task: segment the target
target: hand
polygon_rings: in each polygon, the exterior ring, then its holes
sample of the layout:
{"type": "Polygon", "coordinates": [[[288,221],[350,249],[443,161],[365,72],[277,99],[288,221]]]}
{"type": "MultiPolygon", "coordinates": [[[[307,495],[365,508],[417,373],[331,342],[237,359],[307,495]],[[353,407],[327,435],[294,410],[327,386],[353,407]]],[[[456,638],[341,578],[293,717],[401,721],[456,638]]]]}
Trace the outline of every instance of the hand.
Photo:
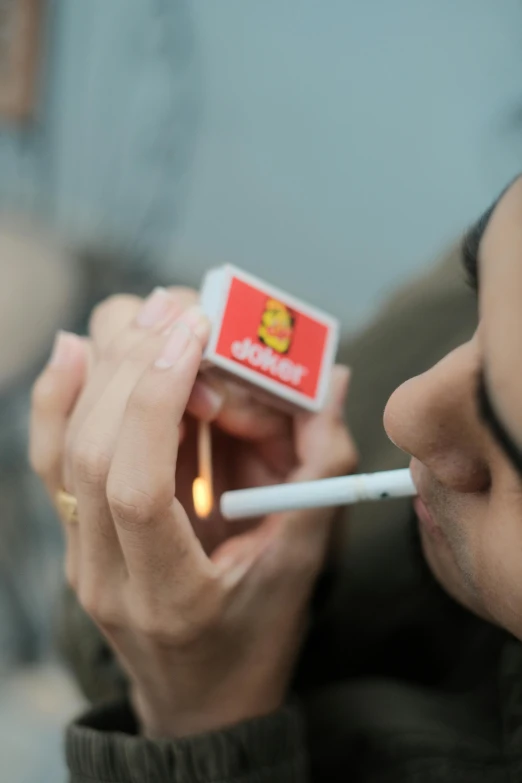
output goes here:
{"type": "MultiPolygon", "coordinates": [[[[290,418],[276,409],[258,401],[240,385],[232,381],[225,381],[211,371],[199,376],[189,401],[188,410],[198,418],[216,422],[223,431],[246,440],[261,440],[277,435],[286,436],[291,426],[290,418]]],[[[115,295],[104,301],[94,309],[90,322],[91,349],[94,359],[98,358],[119,333],[136,319],[144,301],[135,295],[115,295]]],[[[168,319],[172,319],[182,311],[198,303],[198,292],[184,287],[169,287],[168,291],[170,302],[164,299],[159,303],[168,309],[168,319]]]]}
{"type": "MultiPolygon", "coordinates": [[[[193,310],[185,312],[169,336],[164,334],[164,323],[173,313],[146,328],[133,322],[119,331],[111,341],[98,347],[88,382],[80,393],[87,362],[85,343],[70,335],[34,387],[30,459],[53,495],[62,482],[78,499],[79,525],[67,525],[67,575],[82,604],[106,635],[130,676],[137,711],[147,735],[176,736],[212,729],[271,711],[281,705],[304,628],[308,599],[326,549],[331,509],[270,516],[238,534],[221,535],[205,552],[180,498],[186,490],[182,449],[189,440],[188,429],[180,446],[180,429],[194,386],[209,325],[193,310]]],[[[356,453],[340,417],[348,375],[341,368],[334,373],[330,405],[320,414],[295,416],[291,438],[294,464],[286,477],[293,482],[341,474],[354,468],[356,453]]],[[[243,478],[232,476],[235,484],[265,482],[271,470],[269,441],[234,442],[229,439],[229,457],[244,469],[243,478]]],[[[215,462],[223,462],[221,450],[215,462]]]]}
{"type": "MultiPolygon", "coordinates": [[[[238,383],[207,372],[197,378],[186,409],[192,416],[184,416],[181,432],[177,473],[178,497],[187,511],[206,552],[210,552],[232,532],[236,534],[244,528],[237,523],[232,526],[223,520],[217,505],[210,519],[203,522],[195,515],[192,503],[192,484],[195,474],[197,458],[197,436],[194,418],[213,421],[213,452],[221,457],[215,461],[213,480],[215,496],[219,497],[226,490],[283,482],[296,464],[292,435],[293,417],[259,401],[238,383]]],[[[94,311],[90,321],[92,364],[100,361],[116,337],[138,318],[148,324],[159,315],[162,326],[174,320],[181,312],[198,303],[198,292],[187,288],[173,287],[167,290],[163,289],[147,303],[145,316],[139,314],[144,302],[138,297],[126,295],[113,296],[101,303],[94,311]]],[[[69,429],[69,439],[74,438],[84,421],[86,405],[90,405],[90,394],[75,409],[69,429]]],[[[342,375],[346,370],[338,370],[342,375]]]]}

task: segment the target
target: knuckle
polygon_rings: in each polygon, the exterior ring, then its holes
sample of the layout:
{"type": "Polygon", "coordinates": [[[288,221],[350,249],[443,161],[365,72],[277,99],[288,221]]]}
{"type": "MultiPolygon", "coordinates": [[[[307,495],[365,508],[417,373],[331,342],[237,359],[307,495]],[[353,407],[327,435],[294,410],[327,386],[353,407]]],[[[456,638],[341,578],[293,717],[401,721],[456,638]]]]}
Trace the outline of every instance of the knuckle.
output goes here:
{"type": "Polygon", "coordinates": [[[209,637],[222,621],[225,592],[215,580],[205,578],[202,583],[184,592],[183,597],[160,607],[155,600],[135,602],[133,624],[137,633],[145,637],[156,646],[170,646],[179,649],[189,648],[209,637]]]}
{"type": "Polygon", "coordinates": [[[206,637],[210,632],[211,628],[208,624],[203,622],[201,618],[193,617],[188,617],[177,620],[174,629],[174,635],[176,647],[181,650],[192,647],[206,637]]]}
{"type": "Polygon", "coordinates": [[[124,480],[111,480],[108,485],[107,491],[109,506],[113,517],[116,523],[124,527],[136,528],[148,523],[157,513],[162,505],[161,501],[156,494],[132,484],[124,480]]]}
{"type": "Polygon", "coordinates": [[[159,612],[154,612],[142,610],[133,618],[133,625],[137,634],[145,638],[156,645],[163,646],[174,646],[176,643],[176,621],[172,620],[168,622],[159,612]]]}
{"type": "Polygon", "coordinates": [[[145,638],[156,647],[174,647],[178,650],[189,647],[200,641],[207,629],[198,619],[191,615],[186,617],[177,613],[173,616],[169,617],[157,612],[141,612],[134,620],[134,627],[137,634],[145,638]]]}
{"type": "Polygon", "coordinates": [[[120,618],[113,601],[107,593],[103,585],[101,587],[99,581],[93,581],[81,586],[78,595],[78,599],[80,604],[83,609],[97,624],[105,629],[114,628],[120,624],[120,618]]]}
{"type": "Polygon", "coordinates": [[[102,449],[100,445],[87,439],[81,439],[70,447],[71,461],[74,479],[84,485],[89,486],[97,487],[106,483],[110,465],[110,456],[102,449]]]}

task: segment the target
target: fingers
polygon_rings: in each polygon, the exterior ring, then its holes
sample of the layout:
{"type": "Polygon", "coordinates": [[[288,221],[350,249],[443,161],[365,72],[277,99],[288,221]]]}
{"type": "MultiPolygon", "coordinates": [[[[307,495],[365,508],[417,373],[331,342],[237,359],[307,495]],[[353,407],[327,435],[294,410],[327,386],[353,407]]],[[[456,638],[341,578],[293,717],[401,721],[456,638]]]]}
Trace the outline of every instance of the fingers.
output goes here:
{"type": "Polygon", "coordinates": [[[197,335],[198,325],[191,327],[179,321],[162,345],[157,357],[145,371],[128,400],[108,479],[107,490],[110,507],[131,579],[140,585],[142,595],[153,593],[170,576],[182,594],[208,563],[186,515],[175,499],[175,479],[179,429],[201,361],[202,341],[197,335]]]}
{"type": "MultiPolygon", "coordinates": [[[[233,381],[223,380],[211,372],[202,374],[196,382],[186,409],[197,419],[216,422],[227,433],[246,440],[257,441],[288,433],[289,416],[257,401],[248,390],[233,381]]],[[[199,296],[197,291],[181,287],[172,287],[168,289],[157,289],[145,303],[138,297],[127,295],[110,297],[95,308],[90,321],[90,329],[95,355],[100,359],[119,336],[135,322],[144,327],[155,326],[159,314],[163,313],[167,320],[162,324],[163,328],[187,309],[197,303],[199,296]]],[[[103,388],[106,381],[106,373],[99,367],[98,372],[103,378],[100,384],[103,388]]],[[[87,406],[92,406],[92,397],[85,401],[87,406]]],[[[93,387],[92,395],[99,393],[93,387]]]]}
{"type": "Polygon", "coordinates": [[[62,470],[65,436],[68,419],[84,383],[87,363],[87,342],[74,334],[59,332],[56,338],[51,359],[33,386],[30,425],[30,460],[32,467],[44,482],[51,496],[62,487],[62,470]]]}
{"type": "MultiPolygon", "coordinates": [[[[198,293],[191,289],[180,287],[172,287],[168,289],[158,288],[144,301],[137,296],[119,295],[108,298],[96,307],[90,319],[90,330],[95,354],[99,360],[107,353],[113,353],[111,346],[118,345],[117,351],[122,351],[121,336],[127,332],[128,351],[134,342],[141,337],[140,330],[130,328],[134,324],[143,328],[159,326],[160,330],[164,329],[185,311],[198,303],[198,293]]],[[[202,378],[195,383],[187,408],[195,418],[210,421],[215,419],[224,402],[223,384],[216,380],[202,378]]],[[[100,379],[99,387],[103,388],[107,378],[107,369],[97,368],[100,379]]],[[[92,399],[98,392],[94,388],[91,397],[83,403],[87,407],[92,405],[92,399]]]]}
{"type": "MultiPolygon", "coordinates": [[[[131,295],[116,295],[105,300],[96,307],[91,315],[89,331],[98,354],[102,353],[122,331],[138,318],[145,302],[139,297],[131,295]]],[[[172,287],[167,289],[160,288],[155,290],[167,295],[163,299],[177,310],[173,315],[178,315],[184,310],[197,303],[198,293],[191,289],[180,287],[172,287]]],[[[142,320],[142,326],[154,325],[154,317],[149,325],[147,323],[151,316],[150,308],[142,320]]],[[[152,307],[152,317],[158,310],[152,307]]]]}
{"type": "MultiPolygon", "coordinates": [[[[156,336],[162,333],[183,311],[183,305],[176,297],[164,289],[157,289],[144,301],[131,297],[113,297],[100,304],[95,310],[91,319],[91,329],[93,334],[94,368],[90,376],[88,384],[75,408],[68,430],[68,441],[75,441],[86,418],[93,409],[108,385],[124,357],[134,350],[142,341],[147,330],[156,336]]],[[[64,472],[64,479],[66,487],[70,486],[70,464],[66,462],[64,472]]]]}
{"type": "MultiPolygon", "coordinates": [[[[56,492],[63,486],[62,473],[65,444],[65,435],[69,417],[84,383],[87,361],[87,341],[73,334],[61,332],[57,336],[50,361],[36,382],[33,388],[30,424],[30,461],[33,468],[43,481],[53,502],[56,492]]],[[[66,552],[65,571],[69,584],[75,585],[78,562],[78,541],[79,533],[77,525],[65,523],[66,552]]]]}
{"type": "MultiPolygon", "coordinates": [[[[117,575],[126,569],[107,494],[108,476],[119,433],[127,405],[141,376],[167,338],[151,329],[141,331],[141,340],[128,352],[125,334],[108,350],[116,355],[121,351],[122,355],[119,361],[112,359],[116,367],[107,385],[77,433],[70,439],[66,463],[67,475],[71,477],[74,493],[77,497],[80,534],[81,572],[78,577],[87,604],[97,603],[96,595],[101,580],[106,580],[108,575],[117,575]]],[[[193,328],[200,340],[200,355],[202,343],[208,335],[208,325],[199,308],[193,308],[186,311],[174,327],[174,331],[193,328]]]]}
{"type": "Polygon", "coordinates": [[[92,340],[96,355],[99,356],[123,330],[135,320],[144,301],[140,297],[131,295],[114,295],[103,301],[94,308],[91,314],[89,322],[89,333],[92,340]]]}

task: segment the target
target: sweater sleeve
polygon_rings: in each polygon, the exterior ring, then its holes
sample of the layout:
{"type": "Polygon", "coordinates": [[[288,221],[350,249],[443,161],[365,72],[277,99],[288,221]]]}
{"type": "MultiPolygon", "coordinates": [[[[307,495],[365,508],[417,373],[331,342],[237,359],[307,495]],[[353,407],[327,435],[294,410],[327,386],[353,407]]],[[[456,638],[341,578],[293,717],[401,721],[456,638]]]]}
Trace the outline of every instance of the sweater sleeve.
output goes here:
{"type": "Polygon", "coordinates": [[[305,749],[303,724],[298,708],[285,707],[273,714],[255,719],[218,731],[176,740],[151,740],[138,735],[135,719],[127,700],[98,706],[73,723],[68,729],[66,737],[66,754],[70,783],[213,783],[309,783],[307,754],[305,749]]]}

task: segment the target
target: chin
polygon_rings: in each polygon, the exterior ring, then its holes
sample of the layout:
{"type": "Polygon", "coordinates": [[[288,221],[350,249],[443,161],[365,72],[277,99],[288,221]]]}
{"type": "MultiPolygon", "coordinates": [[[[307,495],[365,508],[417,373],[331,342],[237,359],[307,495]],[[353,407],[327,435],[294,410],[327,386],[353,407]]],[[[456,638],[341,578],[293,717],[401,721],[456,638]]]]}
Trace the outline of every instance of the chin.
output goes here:
{"type": "Polygon", "coordinates": [[[429,471],[417,459],[412,459],[410,466],[412,475],[418,494],[413,503],[417,519],[421,546],[425,561],[438,584],[453,599],[467,609],[483,619],[496,624],[495,614],[498,618],[499,603],[494,593],[488,589],[488,570],[481,561],[480,551],[474,538],[472,521],[476,511],[468,502],[464,502],[433,479],[429,471]],[[491,613],[487,607],[495,608],[495,612],[491,613]]]}
{"type": "Polygon", "coordinates": [[[420,537],[422,550],[425,560],[438,583],[449,593],[454,596],[458,582],[454,558],[451,557],[448,547],[443,548],[438,540],[434,541],[433,537],[427,533],[422,522],[419,522],[420,537]]]}
{"type": "Polygon", "coordinates": [[[468,556],[466,565],[459,562],[448,541],[445,537],[441,539],[435,538],[427,532],[421,522],[419,525],[421,545],[425,560],[436,581],[448,595],[465,608],[482,619],[492,623],[498,624],[486,608],[481,593],[471,575],[472,574],[468,556]]]}

